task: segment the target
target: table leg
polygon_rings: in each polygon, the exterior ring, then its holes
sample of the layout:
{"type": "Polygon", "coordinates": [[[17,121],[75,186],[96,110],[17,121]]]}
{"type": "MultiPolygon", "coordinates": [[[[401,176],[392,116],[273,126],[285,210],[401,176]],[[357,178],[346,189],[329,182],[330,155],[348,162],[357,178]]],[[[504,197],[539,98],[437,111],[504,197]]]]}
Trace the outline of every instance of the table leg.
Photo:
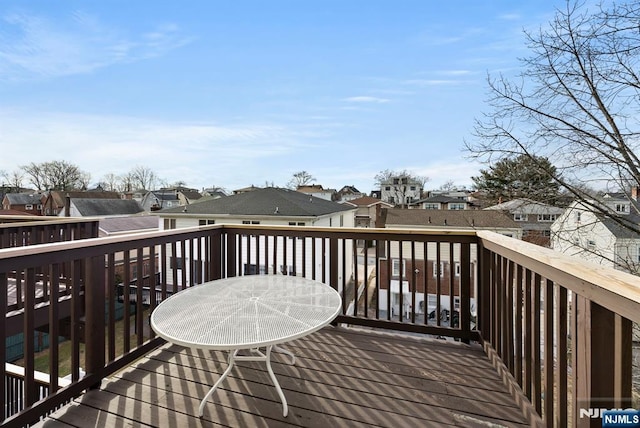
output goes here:
{"type": "Polygon", "coordinates": [[[290,363],[291,365],[295,365],[295,355],[291,352],[287,350],[286,349],[276,345],[274,345],[274,351],[287,355],[290,359],[290,363]]]}
{"type": "Polygon", "coordinates": [[[288,405],[286,399],[277,379],[272,369],[271,364],[271,353],[273,345],[267,347],[266,353],[266,357],[267,369],[276,389],[278,394],[281,399],[283,406],[283,417],[286,417],[288,413],[288,405]]]}
{"type": "MultiPolygon", "coordinates": [[[[236,360],[241,361],[265,361],[268,372],[280,398],[283,406],[283,417],[288,416],[288,405],[285,396],[273,371],[271,365],[271,353],[274,346],[270,346],[266,347],[266,353],[263,354],[260,350],[251,350],[258,353],[258,356],[254,356],[238,355],[238,350],[229,353],[227,368],[202,400],[199,406],[199,417],[203,416],[204,409],[206,402],[212,395],[220,384],[229,374],[236,360]]],[[[284,353],[291,355],[292,358],[296,358],[288,351],[284,350],[284,353]]]]}
{"type": "Polygon", "coordinates": [[[236,353],[239,351],[235,350],[229,354],[228,361],[228,366],[221,376],[216,382],[205,396],[201,402],[199,406],[199,411],[198,416],[201,417],[203,416],[204,408],[206,402],[212,395],[223,380],[228,376],[234,365],[236,353]]]}

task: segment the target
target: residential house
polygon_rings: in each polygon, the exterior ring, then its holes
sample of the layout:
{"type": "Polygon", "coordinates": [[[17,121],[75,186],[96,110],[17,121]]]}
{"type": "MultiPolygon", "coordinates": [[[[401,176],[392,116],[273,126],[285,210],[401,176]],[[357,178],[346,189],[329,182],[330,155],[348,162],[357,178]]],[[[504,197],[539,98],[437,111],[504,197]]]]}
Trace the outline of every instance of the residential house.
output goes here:
{"type": "MultiPolygon", "coordinates": [[[[161,230],[218,224],[294,226],[353,227],[356,207],[326,200],[288,189],[269,187],[253,189],[253,191],[231,195],[223,198],[209,200],[183,207],[170,208],[155,212],[159,218],[161,230]]],[[[249,245],[253,248],[259,249],[260,253],[253,260],[243,259],[241,263],[245,274],[260,273],[269,273],[300,274],[303,269],[314,269],[312,251],[322,251],[322,243],[308,238],[303,242],[297,243],[298,238],[287,238],[285,242],[277,243],[265,236],[246,235],[242,237],[242,245],[249,245]],[[267,261],[274,250],[290,255],[286,263],[274,269],[267,261]],[[293,248],[296,244],[305,246],[307,254],[298,253],[295,260],[293,248]],[[306,264],[302,267],[303,259],[306,264]]],[[[177,249],[178,253],[169,262],[169,266],[187,270],[197,279],[202,271],[203,267],[197,257],[181,253],[182,249],[177,249]]],[[[351,272],[352,264],[350,257],[346,257],[346,272],[351,272]]]]}
{"type": "Polygon", "coordinates": [[[42,205],[43,195],[36,193],[24,194],[26,193],[6,193],[2,200],[2,210],[11,210],[18,211],[23,214],[42,215],[42,205]]]}
{"type": "Polygon", "coordinates": [[[121,199],[121,195],[118,192],[106,191],[99,190],[101,191],[49,191],[43,204],[43,214],[47,216],[58,216],[65,206],[67,197],[77,200],[82,198],[97,199],[102,199],[117,200],[121,199]]]}
{"type": "Polygon", "coordinates": [[[129,215],[140,214],[144,211],[138,202],[134,200],[118,199],[103,199],[75,198],[70,197],[67,201],[67,205],[61,209],[58,215],[61,217],[108,217],[129,215]]]}
{"type": "Polygon", "coordinates": [[[473,205],[465,199],[456,198],[443,195],[437,195],[416,201],[411,205],[414,207],[429,210],[465,210],[472,209],[473,205]]]}
{"type": "Polygon", "coordinates": [[[485,208],[485,210],[495,210],[507,212],[523,229],[522,236],[523,240],[547,247],[550,247],[551,225],[564,211],[564,209],[528,199],[524,198],[520,198],[485,208]]]}
{"type": "Polygon", "coordinates": [[[251,186],[234,190],[233,189],[233,193],[234,195],[239,194],[250,192],[255,190],[262,189],[259,187],[257,187],[253,185],[251,185],[251,186]]]}
{"type": "Polygon", "coordinates": [[[640,229],[640,205],[636,199],[630,198],[623,194],[608,194],[598,201],[590,201],[594,204],[598,204],[609,211],[610,215],[595,212],[594,209],[579,201],[573,202],[551,226],[551,245],[553,249],[563,253],[578,256],[582,259],[595,263],[634,273],[640,272],[640,233],[634,230],[640,229]]]}
{"type": "Polygon", "coordinates": [[[382,208],[393,208],[393,205],[382,200],[367,196],[362,197],[344,202],[345,205],[356,207],[355,218],[354,223],[355,227],[363,227],[367,228],[384,227],[381,221],[380,213],[382,208]]]}
{"type": "Polygon", "coordinates": [[[151,191],[146,193],[141,202],[142,207],[148,212],[179,206],[185,206],[195,202],[201,199],[203,195],[195,189],[183,187],[173,187],[171,188],[163,188],[159,190],[151,191]]]}
{"type": "Polygon", "coordinates": [[[215,199],[227,196],[227,192],[222,188],[217,187],[213,188],[207,188],[202,190],[202,196],[205,197],[209,197],[215,199]]]}
{"type": "Polygon", "coordinates": [[[396,205],[405,206],[409,205],[418,200],[422,197],[423,184],[407,176],[399,176],[397,177],[392,177],[380,183],[381,199],[386,202],[396,205]]]}
{"type": "Polygon", "coordinates": [[[336,199],[336,189],[324,189],[322,185],[306,185],[304,186],[298,186],[297,191],[306,194],[322,199],[326,200],[331,201],[336,199]]]}
{"type": "Polygon", "coordinates": [[[366,195],[358,190],[355,186],[351,185],[347,185],[342,188],[337,192],[336,196],[336,200],[344,202],[349,201],[360,198],[366,196],[366,195]]]}
{"type": "MultiPolygon", "coordinates": [[[[401,313],[411,314],[412,294],[415,294],[416,313],[426,313],[435,315],[435,310],[438,306],[437,291],[440,290],[440,310],[451,311],[453,301],[453,311],[459,310],[460,292],[461,259],[460,246],[441,245],[431,241],[426,247],[416,246],[412,248],[407,244],[379,248],[378,251],[385,253],[380,262],[381,284],[378,297],[381,310],[390,310],[395,314],[401,313]],[[391,275],[389,290],[387,287],[388,271],[391,275]]],[[[382,220],[387,228],[442,231],[448,229],[459,231],[489,230],[519,239],[523,231],[506,213],[475,210],[409,210],[397,209],[382,209],[382,220]]],[[[471,267],[472,299],[471,312],[475,313],[476,278],[475,268],[471,267]]],[[[471,252],[471,266],[477,266],[477,255],[474,247],[471,252]]]]}

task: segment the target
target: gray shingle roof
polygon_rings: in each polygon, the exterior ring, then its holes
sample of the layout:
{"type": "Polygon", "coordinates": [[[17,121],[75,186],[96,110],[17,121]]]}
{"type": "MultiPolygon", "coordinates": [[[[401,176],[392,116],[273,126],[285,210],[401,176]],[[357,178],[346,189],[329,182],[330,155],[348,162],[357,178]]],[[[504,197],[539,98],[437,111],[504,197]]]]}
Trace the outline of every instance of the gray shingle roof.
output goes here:
{"type": "Polygon", "coordinates": [[[100,219],[99,224],[100,229],[109,234],[128,231],[153,230],[158,229],[158,219],[156,216],[142,215],[132,215],[134,216],[114,217],[100,219]]]}
{"type": "Polygon", "coordinates": [[[269,216],[273,215],[288,216],[319,216],[353,209],[353,207],[326,200],[291,190],[270,187],[256,189],[250,192],[242,193],[189,205],[185,207],[169,208],[156,212],[160,214],[169,213],[183,213],[185,209],[190,214],[223,214],[269,216]]]}
{"type": "Polygon", "coordinates": [[[26,205],[30,204],[33,205],[41,204],[41,194],[34,194],[12,193],[8,193],[4,196],[6,196],[10,204],[15,205],[26,205]]]}
{"type": "Polygon", "coordinates": [[[394,225],[408,225],[442,227],[479,228],[504,228],[517,229],[521,227],[506,214],[502,212],[478,210],[434,210],[412,209],[383,209],[382,212],[383,219],[385,224],[394,225]]]}
{"type": "Polygon", "coordinates": [[[134,200],[110,199],[82,199],[72,199],[72,203],[81,214],[83,216],[96,216],[119,215],[127,215],[136,214],[142,212],[143,210],[139,203],[134,200]]]}

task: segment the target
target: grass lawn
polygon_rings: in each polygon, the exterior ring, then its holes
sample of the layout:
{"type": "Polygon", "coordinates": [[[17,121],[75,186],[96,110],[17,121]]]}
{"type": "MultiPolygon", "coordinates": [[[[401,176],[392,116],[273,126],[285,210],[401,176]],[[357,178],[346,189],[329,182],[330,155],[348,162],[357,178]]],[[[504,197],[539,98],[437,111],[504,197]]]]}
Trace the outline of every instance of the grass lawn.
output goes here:
{"type": "MultiPolygon", "coordinates": [[[[58,367],[60,377],[68,376],[71,372],[71,362],[72,344],[70,340],[58,343],[59,360],[58,367]]],[[[120,320],[115,323],[115,336],[116,356],[124,354],[124,341],[125,337],[124,330],[124,320],[120,320]]],[[[35,370],[45,373],[49,373],[49,350],[47,349],[35,354],[35,370]]],[[[137,334],[133,332],[135,325],[135,315],[130,316],[130,326],[132,331],[130,337],[130,350],[136,346],[137,334]]],[[[79,351],[80,367],[85,368],[85,345],[81,342],[79,351]]],[[[20,366],[24,366],[24,360],[20,359],[12,363],[20,366]]],[[[149,310],[146,310],[143,314],[144,320],[148,319],[149,310]]],[[[105,337],[109,330],[105,326],[105,337]]]]}

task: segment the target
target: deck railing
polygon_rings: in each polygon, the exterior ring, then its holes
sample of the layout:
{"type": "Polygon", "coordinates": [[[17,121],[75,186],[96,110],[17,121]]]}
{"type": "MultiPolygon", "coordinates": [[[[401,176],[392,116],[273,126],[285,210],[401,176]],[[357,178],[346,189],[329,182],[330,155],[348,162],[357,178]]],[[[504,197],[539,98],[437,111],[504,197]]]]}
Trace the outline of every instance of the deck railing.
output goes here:
{"type": "MultiPolygon", "coordinates": [[[[205,281],[239,275],[262,274],[300,275],[331,284],[343,296],[343,311],[335,322],[427,334],[452,340],[480,341],[516,397],[526,396],[521,405],[536,421],[541,417],[550,425],[585,421],[579,409],[629,403],[631,395],[631,321],[640,321],[640,278],[601,268],[594,268],[525,243],[488,232],[438,231],[213,225],[116,237],[54,243],[0,250],[0,290],[6,290],[11,282],[20,282],[22,309],[10,308],[5,292],[0,293],[0,310],[7,314],[4,326],[0,326],[0,340],[21,331],[26,337],[41,329],[53,337],[64,336],[70,339],[59,343],[54,339],[45,360],[51,380],[50,391],[58,391],[40,400],[35,374],[36,358],[32,343],[25,341],[23,410],[3,421],[7,425],[29,424],[86,390],[99,387],[102,380],[162,343],[148,326],[148,314],[167,295],[205,281]],[[57,381],[64,357],[69,347],[71,383],[61,388],[57,381]],[[122,278],[116,277],[115,260],[137,266],[134,274],[125,269],[122,278]],[[123,318],[116,320],[116,306],[119,298],[124,302],[123,318]],[[579,330],[584,322],[599,323],[590,333],[579,330]],[[602,345],[615,344],[614,356],[603,353],[602,345]],[[46,288],[46,298],[36,299],[36,290],[46,288]],[[154,277],[158,284],[144,283],[154,277]]],[[[7,402],[6,392],[0,391],[0,400],[7,402]]]]}

